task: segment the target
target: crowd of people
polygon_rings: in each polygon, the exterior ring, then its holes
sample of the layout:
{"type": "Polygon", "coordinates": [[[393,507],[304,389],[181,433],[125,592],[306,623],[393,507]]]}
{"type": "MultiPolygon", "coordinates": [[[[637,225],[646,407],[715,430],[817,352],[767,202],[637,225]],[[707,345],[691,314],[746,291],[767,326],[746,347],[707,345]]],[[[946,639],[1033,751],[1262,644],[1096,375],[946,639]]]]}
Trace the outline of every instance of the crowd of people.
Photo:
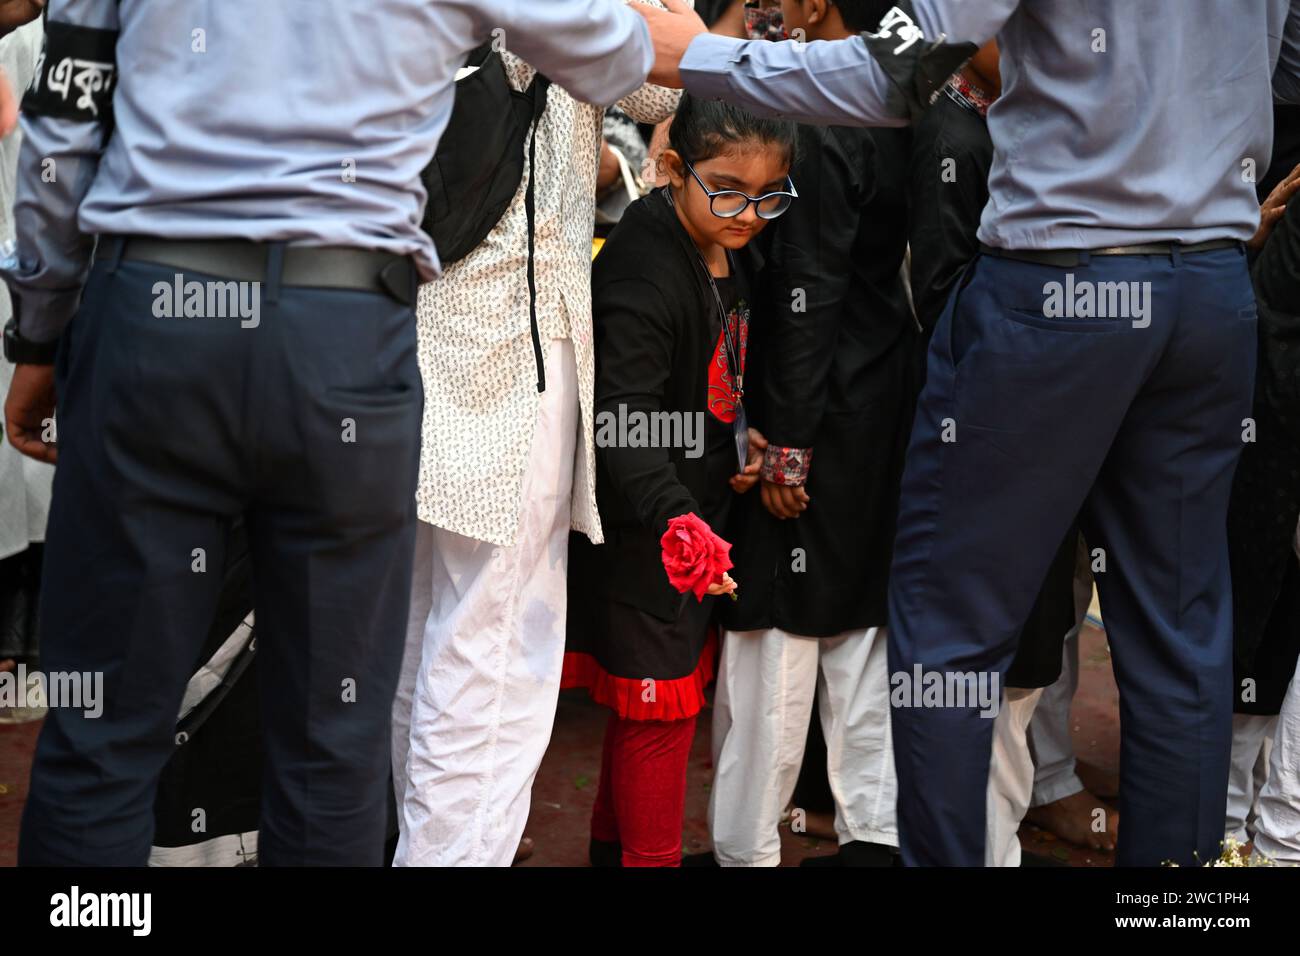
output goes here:
{"type": "Polygon", "coordinates": [[[6,432],[0,487],[0,670],[98,676],[102,713],[51,701],[38,742],[18,853],[25,864],[507,865],[527,855],[530,801],[563,688],[581,688],[609,711],[589,837],[592,866],[777,866],[802,769],[829,789],[837,866],[1028,865],[1017,834],[1025,819],[1128,865],[1300,861],[1300,201],[1300,1],[1073,4],[1073,0],[547,0],[320,0],[301,18],[281,5],[7,0],[0,61],[23,98],[21,127],[0,144],[0,200],[9,234],[6,432]],[[1095,585],[1120,687],[1121,767],[1115,795],[1085,788],[1072,750],[1070,710],[1095,585]],[[710,853],[682,861],[687,762],[701,712],[711,715],[710,853]]]}

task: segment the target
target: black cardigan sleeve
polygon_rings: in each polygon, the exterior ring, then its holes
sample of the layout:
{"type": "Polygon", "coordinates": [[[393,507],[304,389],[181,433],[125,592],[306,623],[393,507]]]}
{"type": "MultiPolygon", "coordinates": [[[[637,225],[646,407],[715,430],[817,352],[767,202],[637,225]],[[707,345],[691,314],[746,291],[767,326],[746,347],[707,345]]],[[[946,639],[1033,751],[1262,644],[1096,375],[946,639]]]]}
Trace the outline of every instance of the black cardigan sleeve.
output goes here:
{"type": "MultiPolygon", "coordinates": [[[[597,362],[595,389],[596,433],[599,437],[602,419],[611,414],[617,422],[621,407],[629,414],[638,412],[650,415],[663,409],[665,390],[672,371],[676,325],[671,308],[655,284],[643,278],[628,278],[600,284],[594,289],[593,308],[597,362]]],[[[700,506],[679,479],[667,448],[614,446],[597,441],[597,452],[616,491],[631,504],[641,524],[658,535],[665,533],[669,519],[688,512],[700,513],[700,506]]]]}

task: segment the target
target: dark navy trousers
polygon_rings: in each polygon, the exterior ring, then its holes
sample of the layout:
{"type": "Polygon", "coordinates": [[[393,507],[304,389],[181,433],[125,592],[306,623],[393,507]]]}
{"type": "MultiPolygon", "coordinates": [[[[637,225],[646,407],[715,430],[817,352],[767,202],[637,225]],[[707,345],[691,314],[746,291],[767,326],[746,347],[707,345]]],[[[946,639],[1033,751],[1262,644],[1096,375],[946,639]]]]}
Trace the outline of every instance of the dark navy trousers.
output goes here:
{"type": "MultiPolygon", "coordinates": [[[[104,709],[98,718],[67,708],[51,709],[39,738],[20,838],[21,864],[144,865],[150,851],[155,793],[160,772],[170,755],[182,695],[212,620],[221,584],[227,530],[236,514],[246,516],[253,564],[265,762],[259,847],[262,864],[380,864],[385,835],[390,716],[405,635],[415,526],[414,501],[423,400],[412,308],[380,293],[262,286],[257,324],[237,317],[158,317],[158,303],[179,270],[135,261],[95,262],[80,310],[61,341],[57,370],[59,455],[47,535],[42,600],[42,669],[103,673],[104,709]]],[[[215,278],[187,272],[186,281],[215,278]]]]}
{"type": "MultiPolygon", "coordinates": [[[[1119,865],[1192,864],[1218,856],[1225,812],[1232,707],[1231,598],[1225,524],[1231,480],[1249,428],[1256,348],[1255,302],[1242,251],[1230,248],[1186,255],[1097,257],[1068,269],[982,255],[971,265],[936,328],[907,459],[890,589],[889,654],[891,677],[916,673],[1003,675],[1055,550],[1077,514],[1090,551],[1105,562],[1097,582],[1120,695],[1121,746],[1119,865]],[[1085,283],[1115,306],[1117,283],[1146,296],[1146,316],[1136,315],[1132,297],[1125,314],[1090,318],[1046,317],[1053,282],[1080,295],[1085,283]]],[[[986,795],[993,720],[951,698],[938,707],[894,705],[891,713],[899,786],[898,813],[902,856],[906,865],[984,865],[986,795]]]]}

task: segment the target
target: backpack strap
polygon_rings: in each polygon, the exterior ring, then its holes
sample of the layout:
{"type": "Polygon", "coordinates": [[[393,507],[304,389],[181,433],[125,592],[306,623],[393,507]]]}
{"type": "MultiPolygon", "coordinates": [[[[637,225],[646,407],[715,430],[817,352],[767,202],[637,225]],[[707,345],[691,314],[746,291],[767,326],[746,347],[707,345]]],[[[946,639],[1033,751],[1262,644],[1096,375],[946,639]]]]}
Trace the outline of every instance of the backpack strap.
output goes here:
{"type": "Polygon", "coordinates": [[[529,292],[530,329],[538,378],[537,389],[539,393],[544,392],[546,386],[544,360],[537,317],[535,264],[534,260],[535,246],[535,198],[534,187],[536,172],[536,142],[540,118],[546,107],[550,80],[538,73],[531,84],[529,90],[533,100],[533,126],[530,137],[528,179],[525,196],[525,205],[528,227],[527,279],[529,292]]]}

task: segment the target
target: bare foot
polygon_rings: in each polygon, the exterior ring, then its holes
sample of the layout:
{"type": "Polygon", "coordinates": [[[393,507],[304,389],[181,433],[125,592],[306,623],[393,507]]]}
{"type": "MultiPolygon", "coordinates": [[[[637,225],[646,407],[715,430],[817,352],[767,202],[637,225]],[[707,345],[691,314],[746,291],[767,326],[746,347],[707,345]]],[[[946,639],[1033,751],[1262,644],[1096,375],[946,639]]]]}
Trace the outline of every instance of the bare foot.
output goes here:
{"type": "Polygon", "coordinates": [[[1024,818],[1029,822],[1056,835],[1060,839],[1082,847],[1109,851],[1114,850],[1119,821],[1119,814],[1090,793],[1084,790],[1043,806],[1031,808],[1024,818]]]}
{"type": "Polygon", "coordinates": [[[521,838],[511,865],[520,863],[530,858],[533,854],[535,850],[535,844],[532,838],[525,836],[521,838]]]}

